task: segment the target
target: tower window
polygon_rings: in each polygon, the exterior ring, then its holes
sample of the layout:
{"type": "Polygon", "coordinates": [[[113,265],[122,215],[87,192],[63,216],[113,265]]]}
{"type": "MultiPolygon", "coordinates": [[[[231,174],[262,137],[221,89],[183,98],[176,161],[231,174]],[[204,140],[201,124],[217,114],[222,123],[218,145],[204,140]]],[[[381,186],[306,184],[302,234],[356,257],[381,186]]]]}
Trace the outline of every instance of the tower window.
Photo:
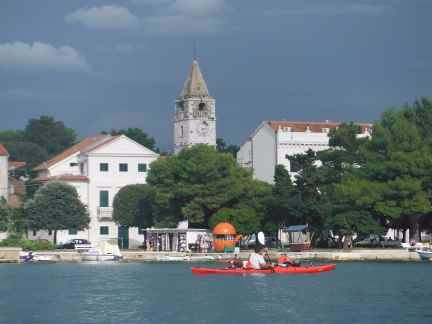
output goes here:
{"type": "Polygon", "coordinates": [[[184,128],[185,127],[181,126],[180,131],[181,132],[180,136],[183,137],[184,135],[184,128]]]}
{"type": "Polygon", "coordinates": [[[202,101],[199,105],[199,107],[198,107],[200,111],[202,111],[206,108],[206,104],[203,102],[202,101]]]}

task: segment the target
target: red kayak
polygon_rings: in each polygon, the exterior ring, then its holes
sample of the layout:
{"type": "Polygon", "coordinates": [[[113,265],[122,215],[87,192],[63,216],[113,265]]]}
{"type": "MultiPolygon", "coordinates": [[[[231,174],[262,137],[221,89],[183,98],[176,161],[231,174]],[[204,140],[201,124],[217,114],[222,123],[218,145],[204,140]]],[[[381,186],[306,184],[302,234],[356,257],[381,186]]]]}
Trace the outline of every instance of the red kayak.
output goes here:
{"type": "Polygon", "coordinates": [[[200,275],[220,274],[223,275],[244,275],[260,273],[263,274],[300,274],[317,273],[331,271],[336,268],[336,264],[327,264],[329,265],[308,266],[288,267],[284,267],[276,266],[272,269],[265,269],[261,270],[240,268],[210,268],[194,267],[191,269],[193,274],[200,275]]]}

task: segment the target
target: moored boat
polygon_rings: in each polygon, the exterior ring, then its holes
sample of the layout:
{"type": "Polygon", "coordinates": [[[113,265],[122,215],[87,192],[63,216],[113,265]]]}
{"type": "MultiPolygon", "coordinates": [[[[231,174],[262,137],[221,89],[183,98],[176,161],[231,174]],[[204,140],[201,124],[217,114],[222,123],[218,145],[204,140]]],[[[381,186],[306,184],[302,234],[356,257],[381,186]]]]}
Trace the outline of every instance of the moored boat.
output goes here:
{"type": "Polygon", "coordinates": [[[82,261],[86,262],[90,261],[91,262],[106,262],[119,261],[123,258],[116,242],[103,241],[98,244],[97,248],[92,248],[84,252],[80,252],[82,261]]]}
{"type": "Polygon", "coordinates": [[[185,256],[176,256],[162,255],[162,256],[155,257],[157,261],[169,261],[173,262],[180,261],[194,262],[201,261],[212,261],[218,259],[214,256],[208,256],[204,255],[202,256],[198,255],[192,256],[189,255],[185,256]]]}
{"type": "Polygon", "coordinates": [[[432,260],[432,251],[431,249],[427,249],[423,248],[425,249],[420,249],[415,252],[417,252],[419,256],[422,261],[427,261],[432,260]]]}
{"type": "Polygon", "coordinates": [[[54,262],[56,261],[54,256],[53,255],[49,255],[38,253],[34,253],[31,251],[21,251],[19,257],[20,255],[20,263],[49,263],[54,262]]]}
{"type": "Polygon", "coordinates": [[[266,269],[258,270],[254,269],[236,268],[212,268],[194,267],[191,269],[193,274],[200,275],[209,275],[213,274],[228,275],[238,275],[261,274],[305,274],[326,272],[334,270],[337,266],[334,264],[328,264],[326,265],[308,266],[304,266],[292,267],[294,266],[286,267],[276,266],[272,269],[266,269]]]}

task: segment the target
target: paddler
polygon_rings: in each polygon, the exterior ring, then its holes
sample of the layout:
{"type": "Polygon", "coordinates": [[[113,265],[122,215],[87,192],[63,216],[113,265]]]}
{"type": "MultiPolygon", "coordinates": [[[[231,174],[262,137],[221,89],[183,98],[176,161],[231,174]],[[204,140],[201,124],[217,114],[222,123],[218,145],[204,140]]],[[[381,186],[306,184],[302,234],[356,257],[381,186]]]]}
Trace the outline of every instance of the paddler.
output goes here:
{"type": "Polygon", "coordinates": [[[234,258],[228,261],[229,267],[230,268],[242,268],[243,266],[243,262],[242,262],[237,254],[235,254],[234,258]]]}
{"type": "Polygon", "coordinates": [[[251,253],[250,257],[249,258],[248,265],[252,268],[257,270],[262,269],[273,269],[273,265],[269,262],[266,262],[265,257],[267,255],[267,250],[265,246],[258,244],[255,248],[255,252],[251,253]]]}
{"type": "Polygon", "coordinates": [[[295,260],[291,260],[286,254],[282,254],[278,259],[277,261],[278,265],[283,267],[292,266],[300,266],[300,262],[299,262],[295,260]]]}

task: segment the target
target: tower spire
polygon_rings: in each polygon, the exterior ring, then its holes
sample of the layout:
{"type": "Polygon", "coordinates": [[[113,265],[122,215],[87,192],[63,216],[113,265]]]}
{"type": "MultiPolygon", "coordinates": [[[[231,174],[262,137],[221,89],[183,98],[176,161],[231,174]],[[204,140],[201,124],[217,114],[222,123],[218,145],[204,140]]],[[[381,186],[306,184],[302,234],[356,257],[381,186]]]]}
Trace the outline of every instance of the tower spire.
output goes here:
{"type": "Polygon", "coordinates": [[[194,57],[189,75],[185,81],[183,88],[180,94],[180,97],[209,97],[209,92],[205,81],[200,69],[199,65],[198,60],[194,57]]]}

